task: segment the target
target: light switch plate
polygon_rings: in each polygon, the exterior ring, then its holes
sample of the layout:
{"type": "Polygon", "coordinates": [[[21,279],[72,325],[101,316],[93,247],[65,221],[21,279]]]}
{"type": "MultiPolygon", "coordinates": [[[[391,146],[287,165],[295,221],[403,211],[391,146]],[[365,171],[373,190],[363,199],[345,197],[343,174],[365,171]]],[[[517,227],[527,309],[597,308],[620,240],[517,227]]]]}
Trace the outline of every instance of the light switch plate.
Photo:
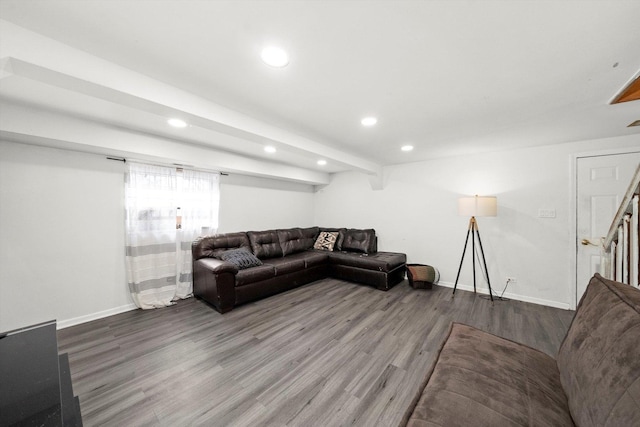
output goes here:
{"type": "Polygon", "coordinates": [[[538,217],[541,218],[555,218],[556,216],[556,210],[554,209],[539,209],[538,212],[538,217]]]}

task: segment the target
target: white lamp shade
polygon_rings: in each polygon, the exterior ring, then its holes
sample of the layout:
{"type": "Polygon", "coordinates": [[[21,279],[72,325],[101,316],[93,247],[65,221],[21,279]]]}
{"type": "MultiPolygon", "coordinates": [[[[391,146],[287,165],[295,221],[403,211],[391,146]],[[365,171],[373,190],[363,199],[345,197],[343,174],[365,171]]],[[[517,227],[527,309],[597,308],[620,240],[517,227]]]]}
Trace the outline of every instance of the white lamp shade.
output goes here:
{"type": "Polygon", "coordinates": [[[462,216],[475,216],[479,217],[488,216],[497,216],[497,198],[494,196],[482,196],[484,197],[475,196],[473,197],[467,197],[459,198],[458,203],[458,213],[462,216]]]}

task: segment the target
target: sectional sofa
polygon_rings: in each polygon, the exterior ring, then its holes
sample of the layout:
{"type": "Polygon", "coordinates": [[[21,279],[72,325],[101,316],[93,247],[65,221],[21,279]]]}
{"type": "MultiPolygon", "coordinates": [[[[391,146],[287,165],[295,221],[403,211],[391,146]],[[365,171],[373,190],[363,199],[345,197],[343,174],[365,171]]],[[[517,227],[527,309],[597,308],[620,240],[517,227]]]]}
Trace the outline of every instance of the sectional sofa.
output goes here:
{"type": "Polygon", "coordinates": [[[404,279],[406,267],[406,254],[377,251],[377,237],[374,229],[357,229],[309,227],[258,231],[239,232],[201,237],[192,243],[194,296],[211,304],[220,313],[228,312],[238,305],[272,295],[327,277],[332,277],[372,286],[385,291],[404,279]]]}

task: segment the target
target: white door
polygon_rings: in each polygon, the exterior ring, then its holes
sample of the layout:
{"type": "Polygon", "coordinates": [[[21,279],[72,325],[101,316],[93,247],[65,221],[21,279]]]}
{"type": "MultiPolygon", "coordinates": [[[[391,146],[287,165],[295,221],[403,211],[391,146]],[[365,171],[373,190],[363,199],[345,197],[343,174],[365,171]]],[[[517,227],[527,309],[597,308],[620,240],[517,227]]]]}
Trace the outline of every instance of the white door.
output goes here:
{"type": "Polygon", "coordinates": [[[576,306],[582,296],[590,279],[595,272],[600,272],[601,250],[601,242],[606,235],[624,195],[636,169],[640,163],[640,151],[629,153],[578,158],[576,170],[577,176],[576,224],[577,229],[576,290],[576,306]]]}

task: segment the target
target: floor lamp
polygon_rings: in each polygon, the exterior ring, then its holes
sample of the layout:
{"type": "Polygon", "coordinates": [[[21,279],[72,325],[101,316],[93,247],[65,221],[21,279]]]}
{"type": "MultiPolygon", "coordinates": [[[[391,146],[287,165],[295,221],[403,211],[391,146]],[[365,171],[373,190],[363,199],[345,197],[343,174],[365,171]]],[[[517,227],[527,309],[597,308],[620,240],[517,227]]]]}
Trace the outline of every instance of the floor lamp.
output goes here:
{"type": "Polygon", "coordinates": [[[470,216],[466,238],[458,272],[453,290],[452,298],[454,297],[467,248],[470,234],[471,235],[472,245],[473,280],[474,288],[474,294],[476,291],[476,248],[475,243],[477,238],[482,264],[486,277],[489,289],[489,295],[492,302],[494,301],[492,290],[481,240],[476,217],[489,216],[497,216],[497,198],[491,196],[481,197],[477,196],[459,198],[458,203],[458,214],[464,216],[470,216]]]}

